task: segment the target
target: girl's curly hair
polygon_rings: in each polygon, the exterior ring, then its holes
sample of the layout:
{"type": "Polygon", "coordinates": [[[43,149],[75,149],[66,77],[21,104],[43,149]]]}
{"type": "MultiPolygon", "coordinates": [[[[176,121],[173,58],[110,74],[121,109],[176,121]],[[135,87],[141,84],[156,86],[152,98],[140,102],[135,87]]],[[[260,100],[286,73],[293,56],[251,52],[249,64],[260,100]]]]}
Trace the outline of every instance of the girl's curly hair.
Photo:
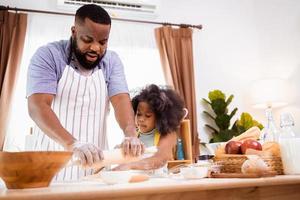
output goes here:
{"type": "Polygon", "coordinates": [[[169,88],[164,89],[157,86],[158,85],[151,84],[142,89],[137,95],[133,97],[132,102],[133,109],[135,114],[136,114],[139,102],[145,102],[149,104],[150,108],[154,113],[156,118],[156,127],[159,132],[163,136],[167,134],[178,130],[181,121],[185,114],[184,110],[184,102],[180,95],[172,89],[167,89],[169,88]]]}

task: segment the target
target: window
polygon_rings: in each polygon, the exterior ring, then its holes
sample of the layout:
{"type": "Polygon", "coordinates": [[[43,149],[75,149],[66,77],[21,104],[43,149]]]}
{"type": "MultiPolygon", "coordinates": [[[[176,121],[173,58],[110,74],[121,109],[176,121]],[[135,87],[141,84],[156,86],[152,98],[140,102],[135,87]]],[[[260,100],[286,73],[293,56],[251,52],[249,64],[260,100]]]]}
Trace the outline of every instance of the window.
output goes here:
{"type": "MultiPolygon", "coordinates": [[[[125,68],[125,72],[129,88],[130,91],[134,91],[139,88],[152,83],[159,85],[164,85],[165,83],[163,76],[162,69],[160,65],[159,55],[157,49],[149,48],[138,48],[140,47],[133,48],[129,48],[123,47],[125,48],[115,48],[114,50],[118,53],[120,57],[123,62],[125,68]]],[[[117,144],[120,144],[123,138],[123,134],[117,123],[115,121],[113,111],[111,107],[111,111],[108,120],[108,126],[107,130],[109,147],[112,148],[117,144]]]]}
{"type": "MultiPolygon", "coordinates": [[[[73,24],[73,17],[67,17],[29,13],[28,17],[28,21],[26,37],[18,82],[17,83],[13,99],[12,107],[5,145],[4,149],[13,151],[25,149],[25,138],[30,132],[30,128],[34,123],[30,118],[27,111],[26,88],[27,69],[31,58],[37,48],[50,42],[63,39],[68,39],[71,33],[70,29],[73,24]],[[47,30],[45,27],[49,27],[47,30]]],[[[109,49],[116,51],[119,55],[125,67],[125,73],[130,91],[144,86],[147,84],[154,83],[160,85],[164,85],[165,83],[160,63],[158,50],[156,48],[154,38],[154,27],[142,24],[135,24],[123,22],[113,22],[109,43],[109,49]]],[[[112,108],[108,118],[108,126],[107,130],[109,145],[110,149],[123,140],[123,134],[114,118],[112,108]]]]}

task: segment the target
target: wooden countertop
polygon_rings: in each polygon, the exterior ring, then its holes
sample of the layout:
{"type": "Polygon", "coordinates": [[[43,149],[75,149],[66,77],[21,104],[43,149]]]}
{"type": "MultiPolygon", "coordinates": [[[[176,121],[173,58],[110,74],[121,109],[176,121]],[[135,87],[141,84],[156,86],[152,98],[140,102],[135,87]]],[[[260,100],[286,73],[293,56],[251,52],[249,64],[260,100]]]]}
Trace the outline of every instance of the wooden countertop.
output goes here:
{"type": "Polygon", "coordinates": [[[22,189],[14,189],[10,190],[6,189],[4,185],[0,185],[0,199],[26,200],[27,199],[33,200],[38,199],[48,200],[68,199],[72,200],[83,199],[139,199],[141,198],[146,199],[150,197],[153,199],[201,199],[202,200],[207,198],[211,200],[220,198],[225,199],[249,199],[253,200],[260,199],[300,199],[300,175],[282,175],[282,176],[259,178],[234,178],[230,179],[216,178],[209,178],[194,180],[185,180],[181,178],[152,178],[148,181],[139,183],[131,183],[125,184],[107,185],[100,181],[80,181],[76,182],[52,183],[48,188],[22,189]]]}

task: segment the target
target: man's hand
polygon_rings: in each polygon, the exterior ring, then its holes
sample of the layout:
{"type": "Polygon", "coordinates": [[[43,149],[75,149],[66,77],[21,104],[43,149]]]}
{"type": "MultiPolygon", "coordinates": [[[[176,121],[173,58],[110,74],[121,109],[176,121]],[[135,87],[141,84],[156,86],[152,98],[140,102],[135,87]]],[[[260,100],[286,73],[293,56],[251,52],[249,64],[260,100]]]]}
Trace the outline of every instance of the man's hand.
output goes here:
{"type": "Polygon", "coordinates": [[[124,155],[125,156],[135,156],[133,157],[139,156],[143,154],[145,150],[145,146],[144,146],[143,142],[142,142],[136,137],[125,137],[121,145],[124,155]]]}
{"type": "Polygon", "coordinates": [[[101,150],[96,146],[94,144],[88,143],[75,142],[73,145],[73,151],[75,156],[79,158],[82,166],[87,166],[85,165],[91,166],[104,158],[102,150],[101,150]]]}

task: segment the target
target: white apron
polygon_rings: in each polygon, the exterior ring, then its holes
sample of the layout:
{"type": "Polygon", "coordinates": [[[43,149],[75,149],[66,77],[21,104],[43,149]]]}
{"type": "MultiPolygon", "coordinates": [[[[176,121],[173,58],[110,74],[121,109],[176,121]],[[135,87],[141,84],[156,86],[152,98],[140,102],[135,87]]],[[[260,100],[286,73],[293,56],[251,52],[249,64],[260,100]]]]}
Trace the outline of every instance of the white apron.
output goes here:
{"type": "MultiPolygon", "coordinates": [[[[85,143],[93,143],[101,149],[107,149],[108,147],[106,132],[106,118],[108,111],[108,98],[106,85],[102,70],[100,69],[96,71],[90,76],[85,76],[81,75],[70,66],[66,66],[62,76],[58,83],[57,93],[52,104],[52,108],[61,122],[62,126],[78,140],[85,143]]],[[[63,147],[51,139],[36,126],[33,133],[36,139],[34,143],[34,150],[52,150],[56,151],[60,150],[64,150],[63,147]]],[[[76,180],[84,176],[92,174],[92,170],[84,170],[80,167],[76,166],[71,166],[62,169],[55,178],[55,180],[76,180]]]]}

